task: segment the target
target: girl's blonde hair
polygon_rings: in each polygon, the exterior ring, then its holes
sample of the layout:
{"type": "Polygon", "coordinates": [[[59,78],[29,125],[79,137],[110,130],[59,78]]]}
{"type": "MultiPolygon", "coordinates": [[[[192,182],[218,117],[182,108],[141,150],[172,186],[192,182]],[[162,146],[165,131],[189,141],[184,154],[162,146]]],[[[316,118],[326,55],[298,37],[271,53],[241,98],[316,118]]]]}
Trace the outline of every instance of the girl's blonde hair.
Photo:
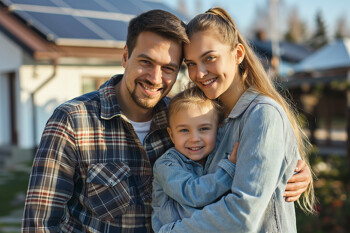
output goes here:
{"type": "MultiPolygon", "coordinates": [[[[298,142],[299,150],[302,157],[311,171],[310,165],[308,161],[307,152],[310,146],[310,142],[296,119],[296,113],[293,108],[292,105],[287,102],[276,89],[272,81],[268,76],[259,59],[244,39],[238,30],[233,20],[225,10],[219,7],[209,9],[207,12],[198,15],[188,23],[186,30],[189,38],[196,32],[210,30],[214,30],[218,31],[218,39],[225,44],[230,44],[233,51],[239,43],[242,44],[245,50],[245,56],[242,62],[239,66],[239,71],[241,78],[241,83],[244,88],[247,89],[252,86],[260,93],[273,99],[282,106],[288,117],[291,123],[298,142]]],[[[315,199],[313,185],[313,178],[311,181],[307,189],[303,194],[302,199],[302,203],[299,203],[300,207],[306,212],[315,213],[314,206],[315,199]]]]}
{"type": "Polygon", "coordinates": [[[169,105],[168,106],[168,121],[170,124],[170,120],[174,114],[175,113],[182,109],[186,109],[191,107],[193,106],[206,107],[208,106],[213,107],[217,115],[217,121],[219,125],[224,119],[224,108],[219,101],[210,99],[206,97],[206,96],[202,91],[201,89],[196,86],[190,85],[188,88],[174,96],[170,101],[169,105]]]}

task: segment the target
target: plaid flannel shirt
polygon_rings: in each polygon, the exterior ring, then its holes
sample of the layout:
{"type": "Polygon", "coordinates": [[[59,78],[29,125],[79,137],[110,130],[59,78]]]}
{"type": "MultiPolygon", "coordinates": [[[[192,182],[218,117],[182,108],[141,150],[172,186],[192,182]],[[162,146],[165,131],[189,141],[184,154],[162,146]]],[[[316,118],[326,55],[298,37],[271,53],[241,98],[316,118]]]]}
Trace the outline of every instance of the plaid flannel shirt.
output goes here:
{"type": "Polygon", "coordinates": [[[155,108],[150,131],[146,137],[142,146],[131,124],[123,114],[117,102],[114,86],[123,76],[114,76],[97,91],[78,97],[59,106],[48,121],[42,136],[41,142],[33,163],[26,200],[21,232],[152,232],[151,221],[152,168],[156,159],[173,145],[166,130],[167,122],[167,98],[161,100],[155,108]]]}

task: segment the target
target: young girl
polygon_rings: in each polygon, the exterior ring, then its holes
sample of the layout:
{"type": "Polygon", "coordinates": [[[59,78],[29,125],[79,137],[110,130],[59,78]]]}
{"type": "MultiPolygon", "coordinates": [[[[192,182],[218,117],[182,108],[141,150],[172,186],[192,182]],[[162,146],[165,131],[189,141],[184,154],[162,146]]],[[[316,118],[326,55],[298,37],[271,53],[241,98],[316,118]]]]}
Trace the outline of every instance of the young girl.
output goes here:
{"type": "MultiPolygon", "coordinates": [[[[190,21],[186,28],[191,43],[184,46],[185,58],[190,78],[205,94],[209,99],[217,99],[223,104],[226,118],[222,136],[216,152],[215,156],[209,157],[206,165],[209,173],[215,170],[223,155],[231,151],[234,146],[235,142],[239,141],[235,174],[230,192],[218,201],[194,212],[190,217],[163,226],[159,232],[236,232],[296,232],[294,202],[286,202],[283,195],[288,179],[292,176],[297,161],[301,156],[305,161],[305,143],[306,139],[295,119],[294,114],[285,100],[276,90],[272,82],[264,70],[260,62],[242,37],[233,21],[226,11],[220,8],[212,8],[204,14],[200,14],[190,21]]],[[[306,211],[313,212],[312,206],[314,201],[312,181],[306,192],[302,206],[306,211]]]]}
{"type": "Polygon", "coordinates": [[[230,190],[235,169],[234,163],[236,159],[237,145],[229,158],[225,158],[218,162],[217,170],[210,174],[204,175],[204,166],[208,156],[211,157],[216,144],[216,138],[219,124],[223,119],[223,109],[217,100],[209,100],[198,87],[193,87],[181,92],[171,99],[168,109],[169,113],[168,121],[169,123],[168,132],[174,144],[174,148],[170,149],[156,161],[154,168],[154,172],[152,205],[153,209],[152,218],[152,226],[154,231],[158,232],[161,226],[190,216],[195,209],[201,208],[213,202],[230,190]]]}

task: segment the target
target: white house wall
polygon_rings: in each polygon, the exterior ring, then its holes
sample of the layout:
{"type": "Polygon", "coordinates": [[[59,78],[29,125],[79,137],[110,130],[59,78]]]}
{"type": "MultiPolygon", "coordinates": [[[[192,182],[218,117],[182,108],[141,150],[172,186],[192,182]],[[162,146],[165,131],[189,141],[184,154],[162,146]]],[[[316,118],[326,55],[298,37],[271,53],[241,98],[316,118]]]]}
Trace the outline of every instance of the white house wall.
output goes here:
{"type": "MultiPolygon", "coordinates": [[[[16,72],[15,81],[15,95],[18,96],[19,90],[18,71],[22,63],[23,52],[19,46],[11,41],[7,36],[0,31],[0,145],[6,145],[10,144],[11,139],[10,138],[10,115],[9,113],[10,109],[9,88],[9,81],[7,75],[10,72],[16,72]]],[[[17,110],[16,108],[17,113],[20,111],[19,106],[19,100],[17,97],[17,110]]],[[[17,123],[18,122],[18,118],[13,120],[17,123]]],[[[16,123],[17,130],[20,127],[16,123]]]]}
{"type": "MultiPolygon", "coordinates": [[[[37,119],[37,135],[35,140],[37,145],[40,141],[41,135],[48,119],[52,114],[55,108],[62,103],[82,94],[82,77],[110,77],[115,74],[124,72],[122,67],[113,67],[109,66],[105,67],[99,66],[57,66],[56,76],[41,89],[39,90],[35,96],[37,119]]],[[[21,146],[30,148],[34,145],[33,134],[33,124],[31,100],[31,93],[53,74],[53,66],[49,65],[39,65],[35,66],[31,65],[24,65],[20,71],[21,95],[22,111],[20,123],[21,127],[21,134],[19,134],[19,141],[21,142],[21,146]]]]}

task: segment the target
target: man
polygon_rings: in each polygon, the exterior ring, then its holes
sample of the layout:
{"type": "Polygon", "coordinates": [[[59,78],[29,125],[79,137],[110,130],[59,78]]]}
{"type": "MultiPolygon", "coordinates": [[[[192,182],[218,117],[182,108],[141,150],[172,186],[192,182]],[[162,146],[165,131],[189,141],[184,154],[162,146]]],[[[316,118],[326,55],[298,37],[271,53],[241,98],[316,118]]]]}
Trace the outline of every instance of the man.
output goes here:
{"type": "Polygon", "coordinates": [[[115,76],[101,86],[99,90],[76,98],[58,107],[46,125],[33,165],[25,206],[22,232],[152,232],[151,217],[152,168],[154,161],[173,145],[166,130],[167,124],[167,95],[175,82],[182,59],[182,44],[188,42],[184,26],[180,19],[168,12],[159,10],[154,10],[142,14],[130,21],[126,45],[124,49],[122,64],[125,69],[124,75],[115,76]]]}

